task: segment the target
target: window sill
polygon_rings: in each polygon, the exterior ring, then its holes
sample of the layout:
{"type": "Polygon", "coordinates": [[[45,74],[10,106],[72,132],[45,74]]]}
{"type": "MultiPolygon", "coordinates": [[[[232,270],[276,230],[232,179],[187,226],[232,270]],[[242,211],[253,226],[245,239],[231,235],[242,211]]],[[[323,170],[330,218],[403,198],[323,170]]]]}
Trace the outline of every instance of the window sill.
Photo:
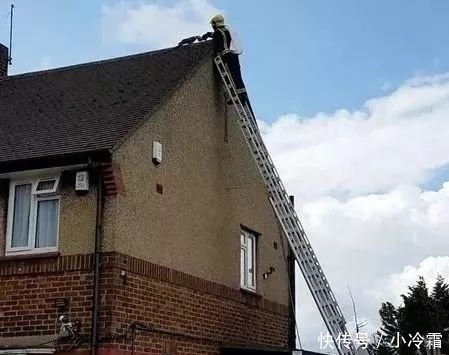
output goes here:
{"type": "Polygon", "coordinates": [[[13,254],[9,254],[5,256],[0,256],[0,261],[17,260],[28,260],[32,259],[49,258],[56,258],[60,256],[60,252],[56,251],[54,252],[30,253],[13,254]]]}
{"type": "Polygon", "coordinates": [[[240,289],[241,293],[248,295],[249,295],[261,298],[263,296],[260,294],[256,292],[258,291],[250,289],[242,287],[240,289]]]}

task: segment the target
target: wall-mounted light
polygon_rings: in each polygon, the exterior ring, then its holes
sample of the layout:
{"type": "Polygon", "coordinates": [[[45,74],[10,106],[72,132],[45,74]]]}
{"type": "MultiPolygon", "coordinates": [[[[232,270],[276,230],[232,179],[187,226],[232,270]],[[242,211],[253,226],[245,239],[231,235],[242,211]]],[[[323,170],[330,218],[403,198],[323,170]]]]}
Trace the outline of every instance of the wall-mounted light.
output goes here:
{"type": "Polygon", "coordinates": [[[271,275],[274,271],[275,273],[275,269],[272,265],[271,267],[270,265],[269,270],[262,274],[263,279],[267,279],[269,275],[271,275]]]}
{"type": "Polygon", "coordinates": [[[124,285],[127,285],[127,274],[125,270],[121,270],[120,272],[120,276],[122,280],[122,284],[124,285]]]}

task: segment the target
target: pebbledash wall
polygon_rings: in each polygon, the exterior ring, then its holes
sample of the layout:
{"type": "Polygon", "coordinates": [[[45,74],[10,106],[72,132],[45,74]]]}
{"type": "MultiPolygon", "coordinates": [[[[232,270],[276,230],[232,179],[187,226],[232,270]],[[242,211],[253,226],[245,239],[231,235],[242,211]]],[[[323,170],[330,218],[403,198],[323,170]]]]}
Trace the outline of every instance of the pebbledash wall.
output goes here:
{"type": "Polygon", "coordinates": [[[172,95],[170,99],[121,145],[114,151],[113,160],[121,169],[125,192],[107,201],[105,212],[105,250],[116,251],[184,272],[234,288],[240,289],[240,229],[242,225],[260,234],[258,239],[257,272],[257,292],[262,296],[282,304],[288,305],[288,275],[282,248],[281,233],[262,180],[236,121],[231,115],[235,110],[225,105],[224,95],[218,89],[219,83],[214,76],[212,60],[208,60],[172,95]],[[150,156],[153,141],[161,141],[163,148],[163,163],[157,166],[152,163],[150,156]],[[265,280],[261,275],[271,267],[277,270],[265,280]],[[225,112],[228,112],[227,133],[225,127],[225,112]],[[157,192],[157,184],[163,187],[163,194],[157,192]],[[224,140],[226,133],[228,142],[224,140]]]}
{"type": "MultiPolygon", "coordinates": [[[[235,123],[228,118],[228,145],[223,140],[225,129],[223,95],[216,89],[211,62],[206,62],[191,77],[152,118],[125,141],[113,155],[114,164],[120,166],[124,190],[115,197],[107,197],[105,202],[100,291],[99,352],[108,355],[129,353],[131,349],[130,337],[123,337],[134,321],[154,326],[153,332],[137,332],[135,339],[135,352],[149,354],[218,354],[222,344],[239,344],[288,348],[289,325],[288,278],[278,226],[265,194],[263,184],[235,123]],[[257,294],[242,292],[239,287],[239,232],[241,224],[259,232],[257,263],[257,294]],[[164,160],[161,166],[154,167],[144,153],[150,151],[152,140],[162,141],[164,148],[164,160]],[[277,270],[265,281],[261,276],[271,265],[277,270]],[[163,184],[164,194],[156,193],[155,184],[163,184]],[[179,111],[179,107],[189,107],[193,110],[179,111]]],[[[87,196],[78,196],[70,189],[72,178],[69,173],[65,176],[61,198],[60,253],[32,259],[0,257],[0,348],[32,346],[53,340],[57,332],[57,300],[66,299],[72,320],[80,323],[82,343],[77,344],[57,344],[58,352],[88,351],[91,326],[93,283],[93,241],[95,229],[95,185],[87,196]]],[[[4,255],[7,202],[7,181],[0,181],[0,255],[4,255]]]]}

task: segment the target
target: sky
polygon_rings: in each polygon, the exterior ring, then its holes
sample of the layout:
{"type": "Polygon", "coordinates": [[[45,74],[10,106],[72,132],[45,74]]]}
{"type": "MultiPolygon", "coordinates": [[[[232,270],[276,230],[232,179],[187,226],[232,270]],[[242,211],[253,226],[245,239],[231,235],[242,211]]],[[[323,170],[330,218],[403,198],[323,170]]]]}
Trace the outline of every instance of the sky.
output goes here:
{"type": "MultiPolygon", "coordinates": [[[[401,293],[422,274],[430,285],[438,273],[449,278],[449,87],[449,49],[447,45],[449,2],[445,0],[421,1],[329,0],[248,0],[244,1],[204,0],[141,1],[87,0],[68,1],[48,0],[16,0],[12,73],[20,73],[129,54],[175,45],[180,39],[207,31],[210,16],[219,12],[224,13],[244,49],[242,60],[243,73],[264,138],[289,192],[294,195],[298,212],[345,315],[350,329],[355,329],[348,285],[354,295],[359,321],[368,320],[368,325],[362,331],[370,332],[379,324],[378,309],[381,302],[388,300],[399,306],[401,293]]],[[[303,348],[318,350],[318,335],[325,330],[302,280],[298,275],[298,319],[303,348]]],[[[8,21],[6,17],[10,1],[0,0],[0,42],[8,43],[8,21]]]]}

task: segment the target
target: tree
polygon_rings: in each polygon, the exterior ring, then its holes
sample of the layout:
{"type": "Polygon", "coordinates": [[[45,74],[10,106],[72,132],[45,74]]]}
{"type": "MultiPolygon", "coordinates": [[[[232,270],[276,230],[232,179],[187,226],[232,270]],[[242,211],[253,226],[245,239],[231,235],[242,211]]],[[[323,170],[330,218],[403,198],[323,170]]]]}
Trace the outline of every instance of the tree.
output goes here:
{"type": "Polygon", "coordinates": [[[397,311],[394,305],[390,302],[386,302],[381,305],[379,312],[382,322],[380,330],[376,333],[375,345],[370,346],[370,350],[374,352],[377,355],[390,355],[397,354],[398,350],[393,347],[390,343],[390,340],[394,338],[399,330],[397,319],[397,311]]]}
{"type": "MultiPolygon", "coordinates": [[[[432,306],[433,312],[432,316],[434,321],[434,329],[445,329],[449,327],[449,286],[441,275],[438,275],[436,282],[431,295],[433,305],[432,306]]],[[[442,346],[442,352],[448,354],[449,352],[449,341],[446,336],[446,339],[443,339],[442,346]]]]}
{"type": "MultiPolygon", "coordinates": [[[[429,333],[439,333],[443,334],[443,330],[449,327],[449,286],[442,276],[438,276],[435,284],[430,295],[423,276],[419,278],[415,285],[408,287],[408,293],[405,295],[401,295],[403,302],[401,306],[397,308],[389,302],[382,303],[379,313],[382,322],[380,330],[377,333],[377,342],[371,346],[371,350],[377,355],[412,355],[425,354],[430,350],[425,348],[423,343],[419,350],[413,343],[409,344],[412,337],[419,333],[426,341],[429,333]],[[398,334],[405,338],[405,342],[399,337],[399,346],[397,346],[398,334]]],[[[442,353],[449,354],[449,345],[448,340],[443,338],[442,343],[442,353]]]]}
{"type": "Polygon", "coordinates": [[[436,282],[431,295],[432,300],[433,304],[433,309],[434,313],[433,315],[435,327],[439,328],[443,328],[449,326],[449,285],[445,283],[444,278],[440,275],[438,275],[436,282]]]}
{"type": "MultiPolygon", "coordinates": [[[[408,336],[407,342],[411,339],[409,338],[418,334],[425,338],[427,334],[433,331],[433,323],[432,319],[433,313],[433,304],[423,277],[420,276],[415,286],[409,286],[409,291],[407,295],[401,295],[404,305],[398,310],[398,323],[401,335],[408,336]]],[[[415,354],[418,349],[414,346],[408,346],[408,344],[401,349],[402,354],[415,354]]]]}

